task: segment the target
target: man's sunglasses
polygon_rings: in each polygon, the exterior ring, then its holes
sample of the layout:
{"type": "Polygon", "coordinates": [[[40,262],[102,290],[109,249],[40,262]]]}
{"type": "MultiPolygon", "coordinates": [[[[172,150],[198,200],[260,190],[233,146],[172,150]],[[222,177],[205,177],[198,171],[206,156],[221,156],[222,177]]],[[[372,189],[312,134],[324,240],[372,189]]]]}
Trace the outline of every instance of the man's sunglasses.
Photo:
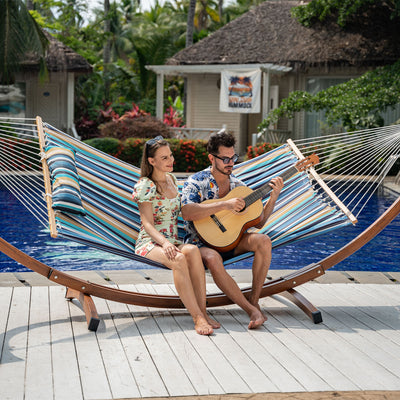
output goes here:
{"type": "Polygon", "coordinates": [[[224,164],[229,164],[232,160],[234,164],[238,159],[240,157],[236,154],[235,154],[231,157],[221,157],[215,154],[211,154],[215,157],[223,161],[224,164]]]}
{"type": "Polygon", "coordinates": [[[148,149],[159,141],[163,140],[164,139],[163,136],[159,135],[160,136],[156,136],[156,137],[151,139],[146,142],[146,153],[148,153],[148,149]]]}

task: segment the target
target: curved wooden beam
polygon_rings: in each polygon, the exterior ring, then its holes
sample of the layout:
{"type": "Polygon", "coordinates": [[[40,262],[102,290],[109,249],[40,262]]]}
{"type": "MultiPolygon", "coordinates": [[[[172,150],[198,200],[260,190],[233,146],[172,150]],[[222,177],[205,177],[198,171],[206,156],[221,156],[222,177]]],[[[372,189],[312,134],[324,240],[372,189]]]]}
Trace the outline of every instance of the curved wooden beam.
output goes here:
{"type": "Polygon", "coordinates": [[[359,235],[345,246],[340,249],[331,255],[320,261],[319,263],[325,271],[335,265],[342,261],[357,251],[371,240],[387,226],[394,218],[400,214],[400,195],[395,202],[372,224],[359,235]]]}
{"type": "MultiPolygon", "coordinates": [[[[97,284],[77,278],[64,272],[54,269],[24,253],[0,237],[0,250],[11,258],[30,269],[46,277],[52,281],[85,294],[123,303],[149,307],[168,308],[185,308],[178,296],[172,296],[149,294],[127,291],[97,284]]],[[[325,271],[352,254],[368,242],[390,223],[400,212],[400,196],[386,212],[350,243],[328,257],[319,262],[305,267],[285,276],[265,283],[260,296],[265,297],[283,292],[323,275],[325,271]]],[[[222,306],[232,304],[231,300],[223,293],[207,294],[207,307],[222,306]]],[[[251,287],[242,289],[244,295],[248,297],[251,291],[251,287]]]]}
{"type": "MultiPolygon", "coordinates": [[[[50,280],[66,287],[86,294],[114,301],[141,306],[165,308],[185,308],[178,296],[148,294],[122,290],[94,283],[80,279],[69,274],[52,268],[28,255],[1,238],[0,239],[0,250],[14,260],[32,270],[46,277],[50,280]]],[[[266,296],[278,293],[294,287],[317,277],[324,273],[322,269],[319,265],[313,265],[299,270],[297,274],[291,274],[286,277],[282,277],[265,283],[263,290],[266,296]]],[[[214,307],[232,304],[231,300],[223,293],[207,294],[207,306],[214,307]]],[[[246,288],[242,291],[249,297],[251,288],[246,288]]]]}

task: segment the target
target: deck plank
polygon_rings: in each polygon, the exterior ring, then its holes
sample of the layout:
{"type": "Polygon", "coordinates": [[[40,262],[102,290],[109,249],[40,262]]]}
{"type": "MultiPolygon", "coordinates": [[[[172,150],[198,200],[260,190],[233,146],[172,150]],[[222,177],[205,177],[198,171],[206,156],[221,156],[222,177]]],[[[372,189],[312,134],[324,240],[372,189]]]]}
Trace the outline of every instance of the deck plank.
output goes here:
{"type": "MultiPolygon", "coordinates": [[[[380,390],[400,390],[400,285],[348,284],[329,284],[307,283],[297,289],[322,311],[324,323],[314,325],[305,314],[285,298],[277,295],[260,301],[269,318],[261,329],[247,330],[248,316],[235,305],[211,309],[210,314],[223,325],[210,337],[198,335],[193,328],[193,322],[186,310],[150,310],[144,307],[137,307],[94,298],[102,322],[97,333],[88,331],[85,316],[78,303],[64,300],[65,288],[57,286],[43,287],[0,287],[0,343],[2,350],[0,361],[0,398],[10,400],[45,398],[60,400],[71,398],[79,400],[158,397],[213,394],[277,392],[380,390]]],[[[169,294],[175,292],[174,285],[142,285],[138,287],[123,284],[120,288],[169,294]]],[[[215,291],[214,284],[207,284],[208,291],[215,291]]]]}
{"type": "MultiPolygon", "coordinates": [[[[336,332],[348,342],[364,353],[373,360],[381,365],[398,378],[400,377],[400,347],[381,337],[378,332],[370,329],[367,331],[371,334],[365,336],[362,331],[367,327],[359,322],[355,319],[351,318],[350,315],[343,311],[339,304],[335,309],[334,313],[329,310],[325,310],[330,317],[327,319],[325,324],[332,330],[336,332]],[[377,336],[378,340],[375,339],[377,336]]],[[[392,377],[392,384],[400,385],[398,381],[392,377]]],[[[328,297],[330,294],[324,291],[324,296],[328,297]]],[[[313,290],[322,290],[319,288],[313,288],[313,290]]],[[[320,308],[325,311],[324,307],[320,308]]],[[[338,300],[334,299],[335,303],[338,300]]]]}
{"type": "MultiPolygon", "coordinates": [[[[170,347],[167,341],[155,320],[159,314],[167,318],[172,318],[165,309],[161,309],[155,308],[156,311],[142,318],[135,318],[138,329],[144,341],[161,376],[170,396],[187,395],[197,395],[196,391],[181,365],[178,359],[170,347]]],[[[144,285],[136,285],[136,289],[148,293],[154,293],[154,289],[152,285],[144,285]]]]}
{"type": "Polygon", "coordinates": [[[113,397],[118,398],[128,398],[139,397],[140,393],[132,372],[131,368],[118,333],[115,326],[106,300],[96,298],[95,303],[101,322],[96,333],[107,376],[113,397]]]}
{"type": "Polygon", "coordinates": [[[26,359],[27,346],[30,299],[31,293],[30,288],[24,287],[14,287],[12,296],[5,336],[0,367],[0,383],[2,400],[19,400],[24,398],[26,359]]]}
{"type": "Polygon", "coordinates": [[[289,373],[285,366],[278,362],[266,348],[259,343],[252,333],[248,331],[246,326],[242,324],[235,324],[232,330],[231,320],[224,319],[220,318],[221,312],[215,310],[211,314],[222,323],[225,329],[229,331],[232,338],[248,355],[253,361],[268,377],[270,388],[269,392],[282,391],[295,392],[304,391],[305,389],[295,377],[289,373]]]}
{"type": "MultiPolygon", "coordinates": [[[[187,315],[187,311],[170,310],[167,314],[158,315],[155,319],[158,325],[172,350],[176,356],[194,387],[198,395],[219,394],[224,394],[224,391],[211,372],[206,364],[201,358],[185,334],[181,329],[173,316],[178,313],[187,315]]],[[[153,288],[155,293],[167,295],[175,295],[176,291],[169,285],[154,285],[153,288]]]]}
{"type": "Polygon", "coordinates": [[[54,400],[67,400],[71,399],[82,400],[83,396],[79,369],[75,351],[75,345],[69,309],[68,302],[65,298],[66,288],[59,286],[50,286],[49,290],[51,327],[51,341],[53,372],[54,400]]]}
{"type": "MultiPolygon", "coordinates": [[[[168,396],[168,392],[152,359],[152,355],[147,348],[145,343],[136,325],[135,319],[141,316],[146,317],[150,313],[143,307],[132,306],[114,302],[108,302],[109,309],[113,315],[114,323],[128,359],[140,393],[141,397],[157,397],[168,396]],[[134,318],[131,314],[136,315],[134,318]]],[[[137,290],[133,285],[121,287],[125,290],[137,290]]]]}
{"type": "MultiPolygon", "coordinates": [[[[197,334],[193,327],[193,322],[191,318],[187,318],[184,314],[180,313],[175,311],[171,311],[175,319],[181,328],[185,333],[186,336],[196,350],[215,378],[226,393],[251,393],[251,389],[249,387],[232,365],[229,359],[221,351],[212,340],[213,336],[208,337],[197,334]]],[[[216,289],[216,284],[207,284],[208,291],[212,291],[216,289]]],[[[172,285],[168,285],[170,291],[176,294],[176,288],[172,285]]],[[[214,335],[220,334],[220,329],[219,328],[214,335]]]]}
{"type": "Polygon", "coordinates": [[[31,288],[31,302],[29,324],[27,350],[26,358],[27,358],[25,382],[25,400],[50,399],[53,395],[52,366],[50,328],[49,291],[47,286],[36,286],[31,288]],[[37,367],[40,367],[41,374],[37,373],[37,367]]]}
{"type": "Polygon", "coordinates": [[[276,324],[275,320],[280,322],[277,328],[281,331],[289,331],[298,338],[304,347],[296,351],[296,341],[288,342],[288,347],[299,354],[308,364],[319,375],[336,390],[357,390],[361,388],[363,384],[354,379],[358,377],[358,371],[349,361],[346,354],[335,347],[334,341],[330,342],[323,337],[318,331],[322,329],[320,325],[316,326],[299,310],[292,308],[286,311],[276,312],[282,304],[275,304],[273,299],[270,304],[273,309],[271,317],[267,322],[267,326],[276,324]],[[309,350],[309,356],[306,354],[309,350]]]}
{"type": "MultiPolygon", "coordinates": [[[[331,289],[328,285],[326,293],[329,293],[333,297],[330,304],[329,310],[336,310],[336,306],[341,306],[341,310],[345,311],[352,319],[355,319],[366,326],[365,331],[361,329],[361,332],[367,332],[375,337],[378,342],[392,343],[398,348],[400,344],[400,336],[397,330],[391,328],[381,321],[368,313],[368,307],[357,306],[357,300],[349,294],[343,298],[343,292],[341,286],[336,286],[331,289]],[[384,340],[381,339],[389,339],[389,342],[384,340]],[[375,335],[374,332],[376,332],[380,335],[375,335]],[[383,338],[379,337],[383,335],[383,338]]],[[[311,289],[307,294],[309,298],[314,298],[314,294],[311,289]]],[[[319,300],[319,304],[325,305],[324,298],[319,300]]],[[[398,304],[398,300],[396,298],[394,304],[398,304]]],[[[396,308],[393,312],[397,313],[396,308]]],[[[306,288],[302,288],[303,292],[306,288]]]]}
{"type": "Polygon", "coordinates": [[[12,287],[0,287],[0,305],[1,303],[0,312],[0,360],[1,362],[3,346],[5,340],[5,336],[9,315],[10,310],[13,291],[12,287]]]}
{"type": "MultiPolygon", "coordinates": [[[[326,290],[330,292],[335,298],[346,302],[346,308],[350,314],[363,312],[364,318],[369,320],[368,326],[372,329],[379,325],[379,333],[400,345],[400,334],[399,336],[400,325],[399,318],[400,320],[399,297],[395,297],[389,304],[387,299],[383,300],[382,297],[387,298],[387,294],[382,294],[381,296],[373,297],[369,294],[364,292],[360,285],[355,284],[350,287],[343,285],[335,285],[335,287],[328,286],[326,290]]],[[[316,292],[309,290],[307,295],[315,301],[317,305],[323,304],[323,298],[316,292]]],[[[398,293],[398,287],[392,286],[386,286],[386,292],[398,293]]],[[[336,306],[335,301],[331,305],[334,310],[336,306]]],[[[306,287],[300,289],[304,291],[309,289],[306,287]]]]}
{"type": "MultiPolygon", "coordinates": [[[[400,385],[396,376],[390,371],[381,365],[368,354],[361,350],[348,340],[348,338],[343,336],[341,330],[348,330],[348,328],[343,328],[338,326],[334,327],[334,319],[340,321],[340,309],[336,307],[335,301],[330,305],[335,305],[332,309],[332,314],[324,314],[324,323],[320,325],[315,329],[319,331],[319,336],[327,341],[332,347],[331,352],[342,352],[343,359],[347,360],[348,366],[352,368],[347,374],[349,377],[352,372],[353,380],[365,390],[392,390],[400,385]]],[[[316,290],[317,288],[304,287],[300,290],[309,298],[312,291],[314,303],[318,305],[323,303],[324,301],[329,302],[327,295],[329,288],[325,286],[323,290],[316,290]]],[[[335,291],[344,298],[348,299],[354,296],[355,288],[352,288],[353,285],[346,285],[345,290],[341,291],[341,286],[337,285],[340,287],[335,287],[335,291]]],[[[346,368],[345,364],[342,368],[346,368]]]]}
{"type": "MultiPolygon", "coordinates": [[[[284,338],[280,338],[281,333],[270,328],[267,321],[260,329],[254,330],[250,330],[249,333],[283,366],[299,381],[306,391],[319,391],[328,390],[329,386],[306,364],[298,357],[296,353],[287,348],[284,342],[284,338]]],[[[240,310],[233,310],[231,312],[240,323],[245,327],[248,325],[248,318],[246,314],[240,310]]]]}
{"type": "MultiPolygon", "coordinates": [[[[309,319],[303,319],[299,311],[292,308],[289,313],[281,312],[272,313],[265,325],[277,338],[285,346],[290,350],[322,379],[321,385],[326,387],[324,390],[331,390],[334,388],[337,390],[355,390],[359,389],[350,379],[330,362],[332,355],[320,351],[319,347],[314,345],[313,335],[314,325],[309,319]]],[[[273,298],[261,301],[263,305],[269,305],[277,310],[285,305],[273,298]]],[[[268,310],[267,306],[264,310],[268,310]]]]}
{"type": "Polygon", "coordinates": [[[75,340],[76,352],[81,379],[83,394],[85,400],[96,400],[111,399],[112,396],[99,346],[95,332],[88,331],[86,321],[85,315],[78,302],[74,300],[69,302],[70,313],[72,320],[73,335],[75,340]]]}
{"type": "Polygon", "coordinates": [[[188,378],[179,362],[169,346],[165,338],[155,321],[156,316],[151,315],[144,317],[135,319],[138,329],[144,341],[161,376],[170,396],[176,396],[195,395],[196,391],[188,378]]]}

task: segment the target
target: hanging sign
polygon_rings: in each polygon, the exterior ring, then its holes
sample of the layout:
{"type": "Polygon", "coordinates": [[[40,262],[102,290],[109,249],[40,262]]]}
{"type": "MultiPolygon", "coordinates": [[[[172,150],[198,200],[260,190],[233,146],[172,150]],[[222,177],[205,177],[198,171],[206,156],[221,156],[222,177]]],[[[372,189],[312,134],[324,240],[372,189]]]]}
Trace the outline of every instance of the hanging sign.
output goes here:
{"type": "Polygon", "coordinates": [[[220,108],[221,112],[254,113],[259,113],[260,111],[261,74],[261,70],[239,71],[228,71],[226,70],[221,72],[220,108]]]}

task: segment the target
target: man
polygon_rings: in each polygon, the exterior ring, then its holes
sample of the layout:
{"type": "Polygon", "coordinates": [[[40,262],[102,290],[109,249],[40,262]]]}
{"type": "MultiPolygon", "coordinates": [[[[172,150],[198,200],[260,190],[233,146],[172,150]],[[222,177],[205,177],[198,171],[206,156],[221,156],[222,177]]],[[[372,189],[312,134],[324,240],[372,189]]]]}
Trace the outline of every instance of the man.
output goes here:
{"type": "MultiPolygon", "coordinates": [[[[240,198],[223,199],[235,187],[245,184],[232,175],[233,164],[239,159],[234,150],[235,138],[230,134],[223,131],[211,136],[207,146],[208,156],[212,166],[193,175],[185,182],[182,194],[182,216],[187,221],[186,226],[187,234],[185,239],[199,246],[204,264],[210,271],[216,284],[230,299],[244,310],[250,317],[249,329],[257,328],[267,320],[259,305],[259,301],[261,290],[266,278],[271,259],[271,242],[268,236],[261,234],[245,232],[236,248],[228,252],[220,253],[213,249],[208,247],[201,242],[197,234],[192,221],[203,219],[222,210],[231,210],[239,213],[245,206],[244,200],[240,198]],[[232,257],[249,251],[254,253],[254,259],[252,267],[252,290],[248,301],[234,280],[225,270],[223,261],[232,257]],[[220,201],[205,204],[201,202],[210,199],[221,199],[220,201]]],[[[272,190],[269,200],[264,207],[260,223],[256,226],[261,228],[272,213],[276,201],[283,186],[283,179],[279,177],[272,179],[270,183],[272,190]]]]}

